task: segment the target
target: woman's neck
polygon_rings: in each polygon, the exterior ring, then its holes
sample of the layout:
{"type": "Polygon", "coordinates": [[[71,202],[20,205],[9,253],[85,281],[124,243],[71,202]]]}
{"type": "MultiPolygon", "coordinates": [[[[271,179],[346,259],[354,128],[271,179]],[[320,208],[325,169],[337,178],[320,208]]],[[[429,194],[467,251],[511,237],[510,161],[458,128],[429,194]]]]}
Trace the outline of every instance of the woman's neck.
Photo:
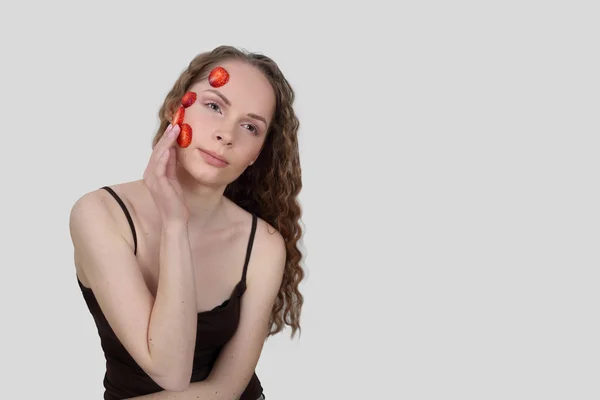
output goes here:
{"type": "Polygon", "coordinates": [[[182,188],[184,201],[190,212],[189,224],[200,228],[215,225],[215,223],[223,213],[223,210],[226,200],[224,196],[225,186],[219,187],[213,187],[205,185],[197,181],[185,171],[180,169],[178,172],[178,178],[182,188]]]}

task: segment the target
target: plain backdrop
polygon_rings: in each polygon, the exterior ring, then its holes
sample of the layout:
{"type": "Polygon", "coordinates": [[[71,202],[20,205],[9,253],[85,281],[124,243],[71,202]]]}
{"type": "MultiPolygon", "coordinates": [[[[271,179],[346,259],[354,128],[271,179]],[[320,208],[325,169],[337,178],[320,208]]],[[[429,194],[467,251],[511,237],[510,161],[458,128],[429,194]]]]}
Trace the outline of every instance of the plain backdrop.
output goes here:
{"type": "Polygon", "coordinates": [[[600,397],[599,287],[600,195],[598,188],[600,79],[598,12],[593,1],[399,2],[253,2],[34,1],[5,3],[0,7],[1,74],[0,221],[2,272],[0,283],[0,399],[101,399],[104,362],[95,327],[76,283],[68,225],[69,209],[82,194],[103,186],[141,178],[145,167],[160,105],[171,85],[194,56],[223,43],[266,54],[276,60],[296,91],[304,188],[302,194],[306,279],[301,287],[306,298],[300,339],[289,340],[289,330],[267,341],[257,369],[269,400],[338,399],[596,399],[600,397]]]}

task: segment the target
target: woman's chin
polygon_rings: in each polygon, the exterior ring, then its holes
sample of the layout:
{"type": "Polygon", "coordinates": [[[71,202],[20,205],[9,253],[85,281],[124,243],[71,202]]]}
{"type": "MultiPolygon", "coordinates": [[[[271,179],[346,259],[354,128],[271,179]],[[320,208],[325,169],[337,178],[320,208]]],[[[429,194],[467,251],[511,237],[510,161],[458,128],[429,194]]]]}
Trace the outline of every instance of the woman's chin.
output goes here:
{"type": "Polygon", "coordinates": [[[184,166],[191,179],[199,184],[206,186],[217,188],[225,186],[229,183],[226,174],[222,173],[225,171],[220,171],[208,165],[202,165],[199,163],[193,166],[184,166]]]}

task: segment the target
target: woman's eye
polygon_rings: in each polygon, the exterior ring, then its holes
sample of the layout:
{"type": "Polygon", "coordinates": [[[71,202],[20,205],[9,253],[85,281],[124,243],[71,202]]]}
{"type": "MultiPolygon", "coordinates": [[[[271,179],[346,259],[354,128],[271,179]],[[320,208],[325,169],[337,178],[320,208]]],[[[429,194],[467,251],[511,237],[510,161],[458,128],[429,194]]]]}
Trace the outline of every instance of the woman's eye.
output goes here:
{"type": "Polygon", "coordinates": [[[220,111],[219,105],[213,102],[209,102],[208,104],[207,102],[207,106],[215,111],[220,111]]]}
{"type": "Polygon", "coordinates": [[[246,126],[248,130],[250,130],[253,134],[257,134],[258,132],[258,127],[257,129],[254,125],[248,124],[244,125],[246,126]]]}

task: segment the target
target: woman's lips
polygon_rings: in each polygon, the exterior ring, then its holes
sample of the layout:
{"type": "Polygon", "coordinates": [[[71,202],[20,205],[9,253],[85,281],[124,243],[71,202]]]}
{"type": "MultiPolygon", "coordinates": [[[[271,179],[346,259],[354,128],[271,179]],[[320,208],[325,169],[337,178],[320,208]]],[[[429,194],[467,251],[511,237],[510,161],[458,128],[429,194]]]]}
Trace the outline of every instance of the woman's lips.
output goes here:
{"type": "Polygon", "coordinates": [[[207,150],[199,149],[201,155],[207,163],[216,167],[220,167],[221,168],[225,167],[230,164],[224,158],[213,152],[207,150]]]}

